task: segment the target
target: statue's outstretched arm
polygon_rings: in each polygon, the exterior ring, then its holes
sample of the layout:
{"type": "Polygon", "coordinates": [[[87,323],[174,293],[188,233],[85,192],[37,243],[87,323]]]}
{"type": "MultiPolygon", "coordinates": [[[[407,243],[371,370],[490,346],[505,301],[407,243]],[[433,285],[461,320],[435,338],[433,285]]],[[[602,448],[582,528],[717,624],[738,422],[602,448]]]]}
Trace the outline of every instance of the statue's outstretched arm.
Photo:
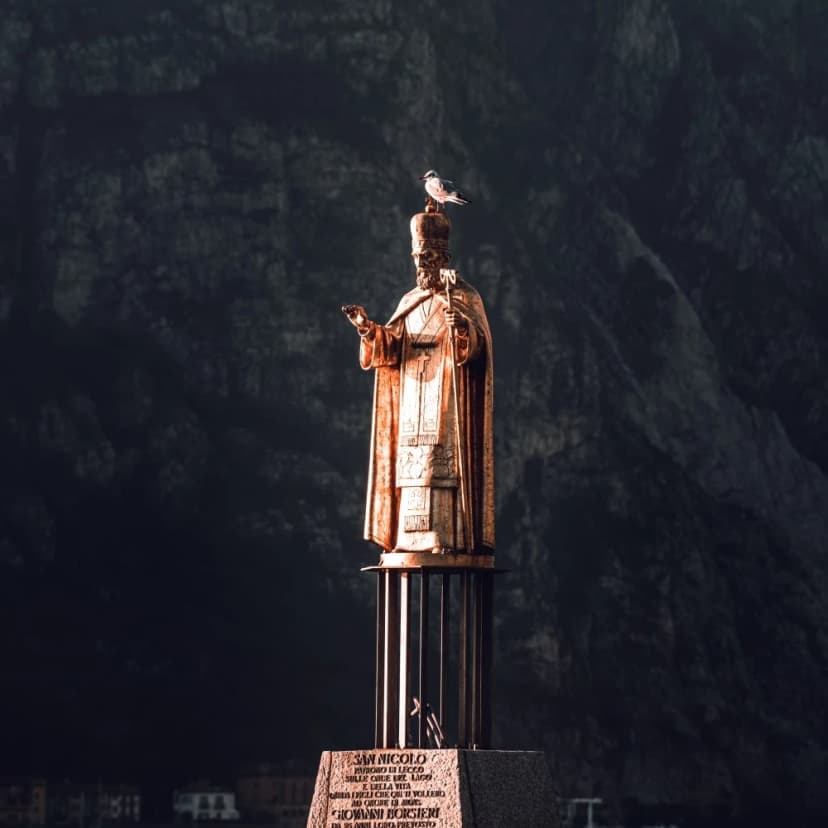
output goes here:
{"type": "Polygon", "coordinates": [[[364,307],[360,305],[343,305],[342,311],[357,330],[361,338],[360,347],[360,364],[365,369],[396,365],[399,364],[402,333],[402,324],[387,326],[380,325],[370,320],[364,307]]]}
{"type": "Polygon", "coordinates": [[[357,329],[361,336],[366,336],[375,327],[375,323],[368,318],[367,312],[363,306],[354,304],[343,305],[341,309],[348,319],[357,329]]]}

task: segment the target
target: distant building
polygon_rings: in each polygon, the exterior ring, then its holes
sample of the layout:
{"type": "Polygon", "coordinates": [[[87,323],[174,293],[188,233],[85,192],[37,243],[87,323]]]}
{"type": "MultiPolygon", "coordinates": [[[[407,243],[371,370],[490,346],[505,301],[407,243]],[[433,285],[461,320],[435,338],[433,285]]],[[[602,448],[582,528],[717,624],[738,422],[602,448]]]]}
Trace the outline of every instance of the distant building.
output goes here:
{"type": "Polygon", "coordinates": [[[176,821],[206,822],[211,821],[238,821],[240,816],[235,804],[235,794],[227,789],[202,783],[195,783],[173,792],[173,810],[176,821]]]}
{"type": "Polygon", "coordinates": [[[44,825],[46,821],[46,780],[37,778],[6,778],[0,778],[0,824],[5,826],[44,825]]]}
{"type": "Polygon", "coordinates": [[[594,821],[594,811],[602,805],[603,801],[601,798],[591,797],[580,797],[565,800],[566,809],[564,814],[562,823],[564,828],[597,828],[597,824],[594,821]]]}
{"type": "Polygon", "coordinates": [[[305,828],[314,789],[315,775],[300,766],[261,764],[243,769],[237,780],[238,807],[246,820],[274,824],[280,828],[305,828]]]}
{"type": "Polygon", "coordinates": [[[98,789],[97,813],[101,822],[140,822],[141,812],[141,798],[139,790],[134,786],[121,785],[117,786],[105,786],[98,789]]]}
{"type": "Polygon", "coordinates": [[[48,824],[58,826],[73,826],[77,828],[96,828],[102,825],[117,823],[139,823],[141,818],[141,795],[138,787],[127,785],[79,784],[70,782],[54,783],[48,786],[47,808],[48,824]]]}
{"type": "Polygon", "coordinates": [[[89,787],[67,782],[49,785],[47,810],[48,820],[51,825],[64,826],[84,826],[92,821],[92,804],[88,796],[89,787]]]}

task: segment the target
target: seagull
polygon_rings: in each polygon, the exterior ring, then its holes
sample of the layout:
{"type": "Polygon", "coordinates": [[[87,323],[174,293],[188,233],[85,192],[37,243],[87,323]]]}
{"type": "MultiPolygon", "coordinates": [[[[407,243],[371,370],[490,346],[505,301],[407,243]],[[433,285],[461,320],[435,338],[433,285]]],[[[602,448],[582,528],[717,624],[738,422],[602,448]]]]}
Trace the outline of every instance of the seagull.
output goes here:
{"type": "Polygon", "coordinates": [[[446,201],[456,204],[465,205],[471,202],[459,192],[455,184],[450,180],[441,178],[437,172],[433,169],[426,172],[420,179],[425,182],[425,191],[430,197],[440,204],[445,204],[446,201]]]}

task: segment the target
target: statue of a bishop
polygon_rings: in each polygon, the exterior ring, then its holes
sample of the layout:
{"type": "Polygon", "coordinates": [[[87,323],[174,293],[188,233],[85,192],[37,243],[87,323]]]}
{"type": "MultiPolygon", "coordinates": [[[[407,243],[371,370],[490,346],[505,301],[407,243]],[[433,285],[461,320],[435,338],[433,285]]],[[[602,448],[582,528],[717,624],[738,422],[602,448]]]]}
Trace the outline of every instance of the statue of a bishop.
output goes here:
{"type": "Polygon", "coordinates": [[[364,537],[380,546],[385,553],[494,554],[493,381],[491,332],[479,293],[452,270],[448,270],[450,221],[444,212],[430,211],[415,215],[410,222],[416,286],[403,296],[395,312],[384,326],[370,320],[362,305],[345,305],[343,311],[360,334],[360,366],[375,371],[372,435],[364,537]]]}

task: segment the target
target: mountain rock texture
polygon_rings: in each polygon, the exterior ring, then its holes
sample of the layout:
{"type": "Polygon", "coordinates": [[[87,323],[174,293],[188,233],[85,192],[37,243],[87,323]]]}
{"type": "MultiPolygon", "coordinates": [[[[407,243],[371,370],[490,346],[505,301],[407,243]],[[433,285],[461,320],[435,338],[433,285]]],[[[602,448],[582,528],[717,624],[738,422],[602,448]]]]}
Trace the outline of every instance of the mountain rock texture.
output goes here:
{"type": "Polygon", "coordinates": [[[366,745],[372,737],[373,583],[357,570],[377,556],[360,538],[372,378],[356,366],[357,340],[338,306],[357,301],[382,320],[413,281],[407,221],[423,205],[417,177],[430,167],[457,179],[474,204],[452,213],[454,264],[483,294],[495,335],[499,559],[506,568],[497,597],[497,742],[545,749],[562,796],[599,795],[619,821],[669,813],[689,824],[786,824],[828,817],[828,103],[828,10],[822,0],[556,0],[546,3],[147,0],[141,3],[6,0],[0,37],[0,570],[3,772],[181,781],[228,772],[250,758],[316,757],[322,748],[366,745]]]}

